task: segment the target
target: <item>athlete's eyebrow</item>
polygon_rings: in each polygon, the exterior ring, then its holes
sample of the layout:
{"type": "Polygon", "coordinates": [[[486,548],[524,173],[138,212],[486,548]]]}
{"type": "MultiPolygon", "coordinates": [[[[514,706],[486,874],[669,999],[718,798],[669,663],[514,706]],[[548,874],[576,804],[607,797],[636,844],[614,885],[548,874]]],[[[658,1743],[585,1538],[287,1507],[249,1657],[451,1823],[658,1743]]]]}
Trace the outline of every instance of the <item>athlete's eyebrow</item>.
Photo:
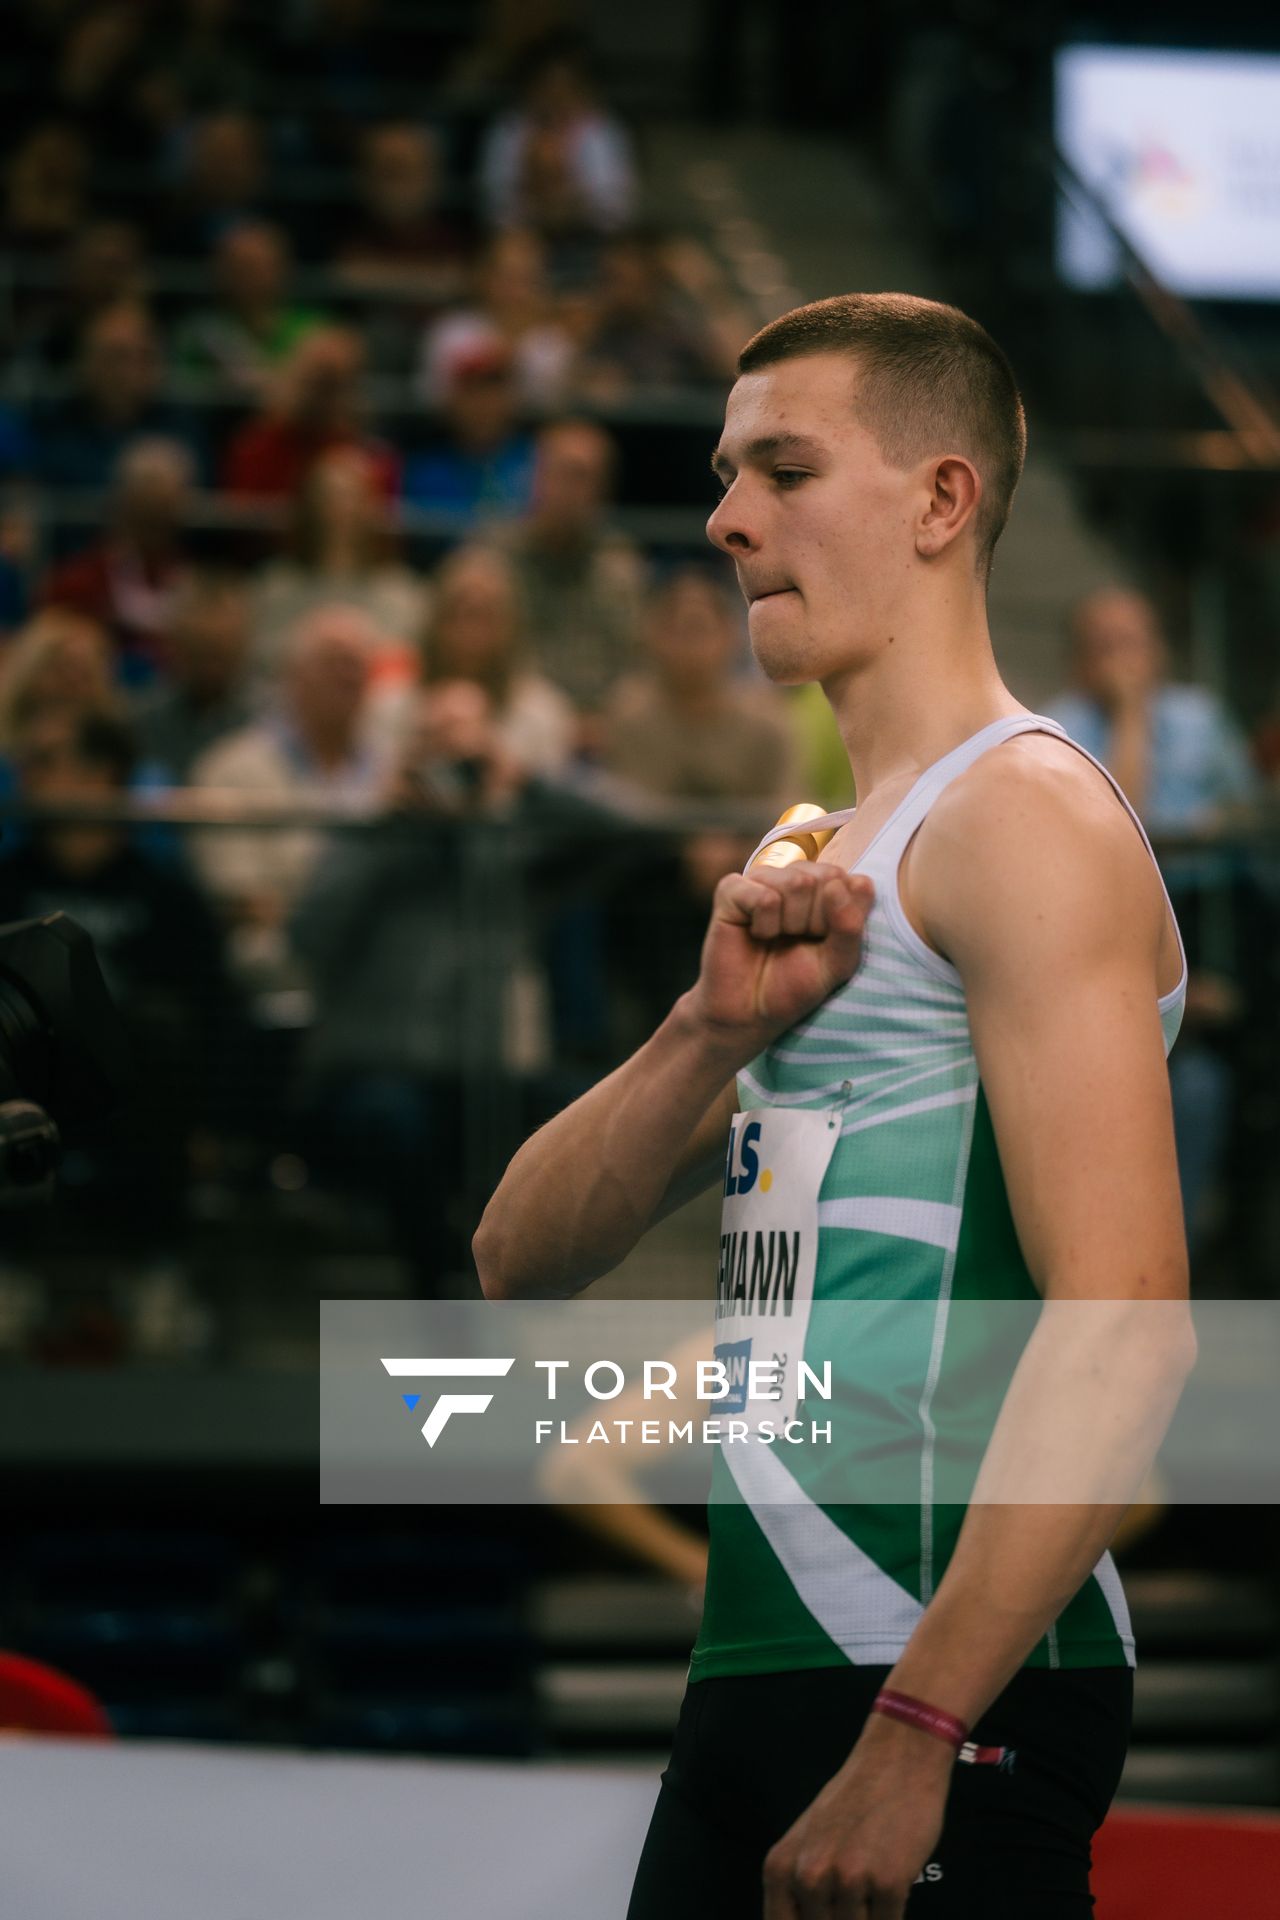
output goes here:
{"type": "MultiPolygon", "coordinates": [[[[807,459],[817,458],[823,450],[818,443],[802,435],[780,434],[759,437],[749,442],[744,449],[743,458],[747,464],[761,465],[780,456],[807,459]]],[[[717,447],[711,458],[711,469],[722,479],[733,476],[738,469],[721,447],[717,447]]]]}

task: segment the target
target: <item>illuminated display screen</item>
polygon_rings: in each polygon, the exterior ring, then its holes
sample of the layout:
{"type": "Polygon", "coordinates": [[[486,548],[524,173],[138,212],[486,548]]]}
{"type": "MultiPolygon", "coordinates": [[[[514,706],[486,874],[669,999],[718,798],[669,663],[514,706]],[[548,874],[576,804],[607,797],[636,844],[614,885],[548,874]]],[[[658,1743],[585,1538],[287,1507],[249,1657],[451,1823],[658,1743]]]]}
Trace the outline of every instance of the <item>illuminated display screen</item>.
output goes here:
{"type": "MultiPolygon", "coordinates": [[[[1080,45],[1059,50],[1055,68],[1055,126],[1058,149],[1107,207],[1113,221],[1162,282],[1188,296],[1280,299],[1280,57],[1080,45]]],[[[1057,270],[1069,285],[1083,289],[1108,288],[1121,277],[1117,246],[1098,218],[1061,199],[1057,219],[1057,270]]]]}

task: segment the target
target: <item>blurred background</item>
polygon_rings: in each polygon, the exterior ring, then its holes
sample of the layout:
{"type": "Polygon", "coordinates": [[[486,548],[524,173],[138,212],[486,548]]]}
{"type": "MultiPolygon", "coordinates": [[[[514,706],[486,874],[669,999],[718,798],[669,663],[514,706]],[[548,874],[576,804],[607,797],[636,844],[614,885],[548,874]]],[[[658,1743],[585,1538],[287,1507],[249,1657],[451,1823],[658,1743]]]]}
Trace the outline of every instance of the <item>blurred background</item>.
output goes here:
{"type": "MultiPolygon", "coordinates": [[[[1155,838],[1192,956],[1187,1020],[1171,1068],[1196,1290],[1217,1297],[1274,1298],[1280,1245],[1280,142],[1280,47],[1255,6],[1130,5],[846,4],[654,0],[636,11],[556,0],[280,0],[11,0],[5,9],[0,236],[0,922],[64,909],[91,933],[143,1065],[143,1095],[68,1147],[55,1207],[0,1215],[0,1452],[10,1515],[0,1586],[0,1644],[88,1687],[123,1738],[661,1764],[696,1624],[705,1532],[697,1512],[607,1507],[587,1476],[566,1511],[322,1511],[315,1500],[318,1300],[476,1293],[469,1234],[506,1160],[528,1131],[632,1050],[692,977],[710,891],[789,802],[850,803],[847,765],[817,689],[774,691],[752,669],[732,577],[704,541],[713,446],[737,348],[758,325],[804,298],[890,288],[957,301],[1007,347],[1028,401],[1032,453],[992,582],[992,633],[1013,690],[1115,766],[1155,838]]],[[[1163,1508],[1157,1485],[1120,1552],[1142,1655],[1127,1797],[1280,1805],[1280,1555],[1271,1511],[1163,1508]]],[[[671,1220],[601,1290],[711,1295],[716,1204],[671,1220]]]]}

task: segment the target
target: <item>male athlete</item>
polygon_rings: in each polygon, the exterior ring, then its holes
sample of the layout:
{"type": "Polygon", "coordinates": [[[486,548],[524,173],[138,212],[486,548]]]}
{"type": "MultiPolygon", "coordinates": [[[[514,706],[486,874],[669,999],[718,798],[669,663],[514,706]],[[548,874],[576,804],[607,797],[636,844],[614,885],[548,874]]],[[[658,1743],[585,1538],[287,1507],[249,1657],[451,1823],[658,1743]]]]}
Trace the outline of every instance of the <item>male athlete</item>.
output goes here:
{"type": "MultiPolygon", "coordinates": [[[[891,294],[841,296],[784,314],[744,348],[713,465],[725,489],[708,534],[735,561],[756,660],[776,683],[820,682],[847,746],[859,800],[817,862],[729,877],[719,884],[697,980],[639,1052],[527,1142],[513,1161],[475,1237],[479,1274],[488,1297],[571,1296],[617,1263],[651,1223],[721,1176],[738,1110],[783,1142],[825,1113],[833,1139],[812,1179],[818,1251],[812,1298],[932,1301],[940,1353],[951,1302],[993,1298],[1047,1303],[1011,1386],[982,1469],[1065,1445],[1087,1463],[1178,1390],[1194,1352],[1183,1309],[1188,1283],[1165,1060],[1180,1013],[1186,975],[1178,932],[1144,834],[1108,776],[1053,725],[1022,709],[1000,680],[987,631],[986,580],[1024,458],[1024,415],[1008,361],[979,325],[952,307],[891,294]],[[1106,1335],[1040,1335],[1061,1302],[1109,1302],[1106,1335]]],[[[1090,1914],[1090,1841],[1117,1788],[1130,1726],[1133,1644],[1123,1594],[1106,1548],[1123,1512],[1115,1503],[937,1505],[929,1488],[932,1379],[902,1417],[921,1447],[920,1501],[907,1507],[771,1503],[771,1482],[733,1465],[737,1497],[712,1504],[707,1601],[673,1749],[631,1896],[630,1920],[765,1920],[1072,1919],[1090,1914]]]]}

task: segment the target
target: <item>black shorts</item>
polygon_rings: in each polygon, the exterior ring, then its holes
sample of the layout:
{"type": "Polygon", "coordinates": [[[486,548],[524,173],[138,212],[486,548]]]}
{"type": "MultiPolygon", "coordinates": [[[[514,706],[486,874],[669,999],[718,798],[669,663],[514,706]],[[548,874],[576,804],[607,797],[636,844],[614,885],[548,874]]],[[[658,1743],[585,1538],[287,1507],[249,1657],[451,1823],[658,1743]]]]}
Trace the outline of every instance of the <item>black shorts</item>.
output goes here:
{"type": "MultiPolygon", "coordinates": [[[[749,1920],[762,1914],[762,1860],[847,1758],[889,1668],[830,1668],[704,1679],[687,1686],[673,1745],[635,1879],[627,1920],[749,1920]]],[[[1094,1908],[1089,1886],[1091,1838],[1107,1813],[1122,1771],[1131,1727],[1133,1675],[1128,1667],[1020,1671],[972,1730],[976,1743],[1012,1750],[1002,1765],[955,1763],[941,1836],[907,1903],[908,1920],[1086,1920],[1094,1908]]]]}

